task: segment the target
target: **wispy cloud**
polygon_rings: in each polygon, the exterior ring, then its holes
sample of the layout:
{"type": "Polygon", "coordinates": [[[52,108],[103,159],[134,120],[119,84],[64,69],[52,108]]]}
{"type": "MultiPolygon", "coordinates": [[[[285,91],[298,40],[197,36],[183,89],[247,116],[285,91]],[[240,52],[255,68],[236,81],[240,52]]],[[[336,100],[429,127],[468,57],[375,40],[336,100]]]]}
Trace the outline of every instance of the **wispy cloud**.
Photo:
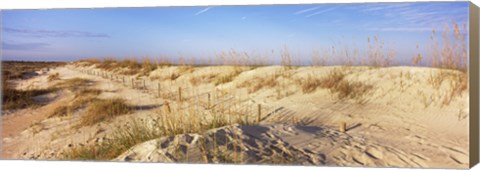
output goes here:
{"type": "Polygon", "coordinates": [[[367,4],[363,6],[360,6],[361,11],[366,12],[381,11],[393,9],[402,8],[411,6],[411,4],[407,3],[401,3],[397,4],[367,4]]]}
{"type": "Polygon", "coordinates": [[[96,33],[84,31],[66,31],[54,30],[34,29],[21,29],[5,27],[4,26],[3,31],[7,33],[11,33],[23,36],[34,37],[42,38],[45,37],[58,37],[62,38],[67,37],[76,37],[95,38],[109,38],[110,36],[106,34],[100,33],[96,33]]]}
{"type": "Polygon", "coordinates": [[[212,8],[213,7],[208,7],[206,8],[201,10],[196,13],[195,15],[199,15],[206,12],[212,8]]]}
{"type": "Polygon", "coordinates": [[[2,49],[9,50],[35,50],[43,48],[48,46],[51,44],[45,43],[14,43],[2,42],[2,49]]]}
{"type": "Polygon", "coordinates": [[[296,15],[301,14],[312,11],[319,9],[321,7],[312,7],[314,8],[310,8],[298,11],[294,13],[296,15]]]}
{"type": "Polygon", "coordinates": [[[367,30],[374,31],[391,32],[431,32],[432,30],[432,28],[426,27],[386,27],[382,28],[371,28],[367,30]]]}
{"type": "Polygon", "coordinates": [[[333,8],[330,8],[322,10],[316,12],[305,16],[305,17],[309,18],[307,17],[310,17],[321,14],[331,11],[337,8],[335,7],[331,7],[333,8]]]}
{"type": "Polygon", "coordinates": [[[378,16],[382,16],[386,18],[391,18],[391,21],[396,21],[392,24],[397,24],[406,25],[411,24],[419,26],[432,26],[437,25],[440,23],[446,23],[451,21],[462,22],[467,21],[461,16],[466,16],[465,10],[466,11],[468,10],[468,6],[461,7],[452,9],[445,4],[431,4],[423,5],[419,6],[412,3],[401,3],[397,4],[370,4],[358,10],[362,12],[378,16]]]}
{"type": "Polygon", "coordinates": [[[244,20],[248,18],[247,17],[245,16],[240,19],[244,20]]]}

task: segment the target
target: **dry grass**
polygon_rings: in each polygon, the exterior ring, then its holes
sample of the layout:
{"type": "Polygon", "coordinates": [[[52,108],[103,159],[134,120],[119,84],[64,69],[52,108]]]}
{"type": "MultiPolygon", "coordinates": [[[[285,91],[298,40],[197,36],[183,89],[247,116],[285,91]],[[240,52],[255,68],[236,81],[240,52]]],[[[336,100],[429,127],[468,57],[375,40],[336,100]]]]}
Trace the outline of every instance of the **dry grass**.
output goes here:
{"type": "Polygon", "coordinates": [[[464,24],[462,29],[457,23],[452,23],[453,30],[450,30],[449,24],[445,25],[445,29],[441,34],[441,39],[439,39],[434,28],[430,37],[431,43],[430,47],[431,55],[431,66],[435,67],[448,69],[459,70],[465,72],[467,71],[468,66],[466,37],[465,36],[467,31],[466,24],[464,24]]]}
{"type": "Polygon", "coordinates": [[[239,75],[243,72],[247,70],[251,70],[253,67],[234,66],[234,70],[229,72],[230,73],[222,74],[211,74],[199,76],[192,76],[189,80],[192,85],[205,84],[209,83],[213,83],[215,86],[227,83],[232,81],[239,75]]]}
{"type": "MultiPolygon", "coordinates": [[[[58,89],[54,88],[39,89],[27,90],[17,90],[13,88],[9,84],[11,80],[28,78],[31,76],[25,76],[33,73],[33,72],[47,69],[51,67],[55,67],[63,65],[65,63],[39,62],[29,62],[7,61],[2,61],[2,110],[16,109],[20,109],[30,107],[38,106],[38,104],[33,98],[36,96],[47,94],[53,92],[58,89]]],[[[56,75],[57,79],[59,75],[53,74],[56,75]]]]}
{"type": "Polygon", "coordinates": [[[27,79],[33,77],[28,75],[33,73],[37,71],[47,71],[51,69],[49,68],[53,68],[57,67],[62,66],[66,63],[58,62],[37,62],[17,61],[2,61],[1,63],[2,75],[4,80],[23,79],[27,79]]]}
{"type": "Polygon", "coordinates": [[[442,70],[441,72],[445,72],[435,75],[438,77],[434,78],[436,84],[438,85],[436,86],[441,86],[443,82],[447,82],[449,86],[448,91],[443,97],[442,104],[443,105],[449,105],[456,97],[461,95],[464,91],[468,90],[468,75],[464,72],[452,72],[444,73],[447,72],[442,70]],[[442,76],[440,81],[438,80],[440,76],[442,76]]]}
{"type": "Polygon", "coordinates": [[[53,86],[60,88],[65,88],[79,86],[83,86],[89,83],[90,81],[86,79],[80,78],[71,78],[73,79],[68,79],[64,81],[58,83],[53,86]]]}
{"type": "Polygon", "coordinates": [[[88,66],[94,64],[98,64],[102,62],[98,59],[92,58],[88,58],[90,59],[84,59],[78,60],[75,64],[79,66],[88,66]]]}
{"type": "Polygon", "coordinates": [[[173,81],[180,77],[181,75],[176,73],[172,73],[172,75],[171,73],[169,77],[167,77],[168,80],[173,81]]]}
{"type": "Polygon", "coordinates": [[[178,68],[177,66],[178,74],[180,74],[180,75],[193,73],[195,71],[195,67],[191,66],[179,66],[178,68]]]}
{"type": "Polygon", "coordinates": [[[57,107],[50,113],[49,113],[47,117],[49,118],[56,117],[61,117],[69,115],[69,113],[71,113],[70,107],[63,105],[58,107],[57,107]]]}
{"type": "Polygon", "coordinates": [[[416,48],[417,53],[416,55],[412,57],[411,62],[412,65],[414,66],[418,66],[421,62],[423,58],[421,54],[422,53],[417,52],[419,51],[419,45],[417,45],[416,48]]]}
{"type": "Polygon", "coordinates": [[[238,69],[234,69],[236,70],[232,72],[224,75],[216,76],[213,80],[214,85],[219,85],[227,83],[233,81],[237,76],[243,72],[243,70],[238,69]]]}
{"type": "Polygon", "coordinates": [[[448,105],[455,97],[460,95],[464,91],[468,90],[468,62],[466,38],[466,24],[464,24],[462,29],[456,22],[452,24],[453,29],[451,30],[449,25],[446,25],[444,30],[441,34],[441,38],[438,37],[436,32],[433,28],[430,38],[431,42],[430,48],[431,58],[431,66],[443,69],[439,71],[432,71],[428,79],[427,78],[428,83],[438,90],[444,82],[448,82],[449,88],[448,93],[443,96],[442,105],[448,105]]]}
{"type": "Polygon", "coordinates": [[[301,88],[303,93],[310,93],[314,91],[319,87],[322,82],[322,79],[317,78],[311,75],[310,74],[307,78],[297,79],[296,82],[301,88]]]}
{"type": "MultiPolygon", "coordinates": [[[[189,133],[201,133],[207,130],[217,128],[236,123],[244,125],[253,124],[253,119],[250,121],[245,117],[233,111],[229,111],[222,109],[211,109],[203,111],[195,110],[193,108],[185,109],[178,107],[174,107],[166,103],[163,107],[164,112],[158,114],[155,118],[146,120],[142,119],[133,120],[125,126],[118,126],[117,130],[113,132],[111,137],[102,143],[83,146],[78,146],[68,150],[64,154],[63,159],[70,160],[111,160],[135,145],[146,141],[164,136],[172,136],[189,133]]],[[[114,107],[120,109],[109,109],[102,106],[107,106],[111,107],[116,104],[108,103],[101,106],[93,106],[94,108],[100,108],[105,112],[112,110],[122,110],[123,106],[114,107]]],[[[89,114],[96,113],[97,109],[91,110],[87,111],[89,114]]],[[[98,118],[95,114],[93,120],[101,120],[106,118],[98,118]]],[[[216,106],[219,108],[226,108],[223,106],[216,106]]],[[[113,116],[119,114],[110,114],[113,116]]],[[[94,103],[93,105],[99,105],[94,103]]]]}
{"type": "Polygon", "coordinates": [[[337,97],[342,100],[345,99],[353,99],[359,103],[364,103],[365,101],[363,100],[365,96],[373,87],[372,85],[369,85],[362,82],[352,82],[345,79],[343,79],[339,83],[332,88],[330,88],[330,92],[337,94],[337,97]]]}
{"type": "Polygon", "coordinates": [[[196,76],[192,76],[189,80],[189,82],[193,85],[197,85],[202,84],[211,83],[212,81],[216,76],[217,75],[209,74],[211,75],[196,76]]]}
{"type": "Polygon", "coordinates": [[[96,99],[92,101],[91,100],[88,107],[86,111],[82,116],[81,119],[81,125],[86,126],[92,125],[103,121],[109,120],[117,116],[126,114],[131,113],[131,111],[130,107],[126,104],[124,100],[120,99],[96,99]]]}
{"type": "Polygon", "coordinates": [[[48,81],[60,80],[60,78],[59,73],[53,73],[55,74],[50,74],[47,78],[48,81]]]}
{"type": "Polygon", "coordinates": [[[468,74],[465,72],[460,71],[444,70],[435,70],[437,71],[432,71],[427,79],[427,81],[433,88],[437,90],[442,90],[440,89],[445,82],[446,84],[444,85],[448,85],[448,93],[441,97],[443,97],[444,98],[442,103],[443,105],[447,105],[457,96],[458,96],[468,89],[468,74]]]}
{"type": "Polygon", "coordinates": [[[278,85],[278,82],[275,80],[280,76],[278,74],[274,74],[270,75],[261,77],[259,76],[255,77],[251,80],[248,80],[243,82],[236,87],[242,88],[246,88],[248,92],[249,93],[253,93],[263,88],[272,88],[278,85]]]}
{"type": "Polygon", "coordinates": [[[321,88],[330,89],[335,87],[338,83],[342,81],[345,76],[345,74],[343,70],[339,69],[334,69],[328,73],[325,77],[317,77],[310,75],[306,78],[304,78],[296,79],[296,83],[301,87],[303,93],[309,93],[314,92],[317,88],[321,88]]]}
{"type": "Polygon", "coordinates": [[[85,88],[91,81],[86,79],[80,78],[74,78],[72,79],[68,79],[58,83],[52,86],[53,88],[60,89],[67,89],[73,91],[81,90],[85,88]]]}
{"type": "Polygon", "coordinates": [[[296,79],[296,83],[301,87],[303,93],[309,93],[313,92],[319,88],[328,89],[331,93],[336,95],[340,100],[347,99],[355,99],[358,103],[362,103],[364,97],[373,87],[372,85],[368,85],[364,83],[360,82],[355,82],[347,80],[345,71],[341,68],[337,69],[334,69],[328,73],[325,77],[319,78],[310,75],[306,78],[296,79]]]}
{"type": "Polygon", "coordinates": [[[160,131],[156,130],[155,127],[148,124],[143,120],[135,120],[126,126],[119,126],[115,129],[118,129],[112,133],[111,137],[101,143],[87,145],[85,146],[76,146],[71,149],[65,151],[62,159],[67,160],[110,160],[116,157],[122,153],[126,151],[135,145],[146,141],[160,137],[163,135],[160,131]]]}
{"type": "Polygon", "coordinates": [[[84,108],[92,101],[96,100],[96,98],[101,92],[100,90],[94,89],[82,89],[77,91],[76,90],[74,100],[69,103],[65,105],[60,106],[56,108],[50,113],[48,114],[48,118],[57,117],[67,116],[82,108],[84,108]]]}
{"type": "Polygon", "coordinates": [[[177,67],[177,69],[178,70],[172,73],[167,76],[160,77],[156,77],[153,79],[165,80],[174,81],[180,77],[186,74],[189,74],[194,72],[194,67],[192,66],[181,66],[177,67]]]}
{"type": "MultiPolygon", "coordinates": [[[[193,107],[183,108],[181,106],[183,104],[191,105],[191,103],[180,103],[180,105],[176,107],[174,107],[167,103],[163,107],[163,111],[154,121],[154,126],[159,127],[163,134],[168,136],[173,135],[189,133],[199,133],[209,129],[213,129],[227,125],[238,123],[239,124],[252,124],[253,118],[252,120],[248,120],[246,113],[243,113],[239,110],[234,110],[235,107],[230,105],[232,107],[225,106],[223,102],[221,102],[218,104],[213,106],[207,106],[206,110],[197,110],[193,107]]],[[[212,101],[212,103],[216,103],[220,101],[212,101]]]]}
{"type": "MultiPolygon", "coordinates": [[[[131,59],[117,60],[113,58],[107,58],[102,61],[95,60],[91,61],[89,60],[79,62],[81,63],[88,63],[96,65],[97,68],[103,69],[109,71],[115,71],[120,73],[121,74],[131,75],[138,74],[143,75],[147,75],[152,71],[156,69],[158,65],[154,63],[148,58],[144,58],[142,63],[141,63],[135,59],[131,59]]],[[[84,66],[84,64],[79,65],[84,66]]]]}
{"type": "Polygon", "coordinates": [[[56,90],[54,89],[46,89],[24,90],[20,90],[12,89],[8,88],[3,90],[2,99],[2,109],[5,110],[16,109],[20,109],[29,107],[38,106],[38,104],[34,99],[35,95],[36,96],[47,94],[52,92],[56,90]]]}
{"type": "Polygon", "coordinates": [[[395,50],[386,48],[385,43],[379,36],[373,36],[373,38],[368,37],[367,41],[369,49],[368,50],[368,62],[370,66],[379,67],[386,67],[392,65],[395,58],[396,54],[395,50]]]}
{"type": "Polygon", "coordinates": [[[329,89],[332,88],[346,76],[344,75],[346,75],[344,71],[340,69],[334,69],[328,73],[326,77],[325,77],[320,80],[320,84],[319,84],[321,88],[325,88],[329,89]]]}
{"type": "Polygon", "coordinates": [[[149,58],[144,58],[142,65],[142,69],[141,74],[144,75],[148,75],[148,74],[156,69],[157,69],[157,65],[153,64],[149,58]]]}
{"type": "Polygon", "coordinates": [[[362,82],[356,82],[349,80],[345,78],[347,74],[345,73],[346,71],[342,68],[338,68],[340,69],[335,69],[329,72],[327,76],[319,80],[318,83],[319,87],[327,89],[333,94],[337,94],[336,95],[340,100],[349,99],[354,99],[358,103],[364,103],[364,98],[368,91],[374,88],[372,85],[369,85],[362,82]]]}
{"type": "Polygon", "coordinates": [[[74,97],[73,101],[72,101],[66,105],[60,106],[55,109],[50,113],[48,115],[49,118],[54,117],[62,116],[66,116],[70,115],[74,112],[81,108],[85,107],[89,102],[96,100],[95,98],[101,93],[101,91],[97,89],[89,89],[85,86],[91,81],[89,81],[85,79],[75,78],[73,79],[69,79],[59,83],[54,87],[59,88],[65,88],[74,92],[74,97]]]}

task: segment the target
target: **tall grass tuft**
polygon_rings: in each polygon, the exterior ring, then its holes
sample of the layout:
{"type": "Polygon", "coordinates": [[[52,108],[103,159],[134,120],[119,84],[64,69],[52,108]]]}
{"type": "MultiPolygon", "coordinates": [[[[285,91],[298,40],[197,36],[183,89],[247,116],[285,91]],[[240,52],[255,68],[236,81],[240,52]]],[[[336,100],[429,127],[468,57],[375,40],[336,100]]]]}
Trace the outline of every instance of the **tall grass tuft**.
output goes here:
{"type": "Polygon", "coordinates": [[[129,124],[125,126],[118,126],[114,132],[112,133],[111,137],[107,139],[101,143],[97,143],[84,146],[76,146],[72,148],[65,151],[63,155],[62,159],[67,160],[111,160],[135,145],[149,140],[161,137],[163,134],[159,131],[155,129],[155,127],[148,124],[142,120],[135,119],[129,124]]]}
{"type": "Polygon", "coordinates": [[[431,59],[431,66],[441,68],[459,70],[465,72],[467,71],[468,65],[466,39],[466,24],[464,24],[462,30],[457,23],[452,23],[453,31],[447,23],[443,32],[441,32],[441,39],[439,39],[437,33],[434,28],[430,37],[431,43],[430,47],[431,59]]]}
{"type": "Polygon", "coordinates": [[[272,88],[279,84],[278,83],[276,79],[279,77],[279,74],[273,74],[271,75],[264,76],[262,77],[258,76],[254,78],[251,80],[247,80],[238,85],[237,87],[242,88],[246,88],[248,92],[249,93],[253,93],[263,88],[272,88]]]}
{"type": "Polygon", "coordinates": [[[127,114],[131,112],[130,108],[129,107],[125,102],[123,99],[119,99],[117,98],[115,99],[96,99],[92,101],[91,102],[87,110],[81,118],[81,125],[86,126],[92,125],[106,120],[109,120],[117,116],[127,114]]]}
{"type": "Polygon", "coordinates": [[[47,80],[50,81],[59,80],[60,78],[59,73],[54,73],[56,74],[52,74],[47,77],[47,80]]]}
{"type": "Polygon", "coordinates": [[[5,110],[16,109],[20,109],[29,107],[34,106],[38,106],[38,104],[34,99],[35,95],[36,96],[42,95],[50,93],[54,91],[54,89],[46,89],[24,90],[19,90],[8,88],[3,90],[2,99],[2,109],[5,110]]]}

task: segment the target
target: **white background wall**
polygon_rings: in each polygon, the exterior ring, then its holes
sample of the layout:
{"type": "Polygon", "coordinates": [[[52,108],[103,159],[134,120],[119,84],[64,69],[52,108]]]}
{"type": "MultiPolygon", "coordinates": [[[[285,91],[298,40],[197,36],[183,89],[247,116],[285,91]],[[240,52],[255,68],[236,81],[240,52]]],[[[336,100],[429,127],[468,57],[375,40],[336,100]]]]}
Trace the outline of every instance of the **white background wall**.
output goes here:
{"type": "MultiPolygon", "coordinates": [[[[237,5],[260,4],[288,4],[311,3],[347,3],[351,2],[355,3],[364,2],[408,2],[429,1],[427,0],[231,0],[227,1],[215,0],[189,0],[175,1],[133,0],[46,0],[0,0],[0,9],[40,9],[63,8],[85,8],[108,7],[147,7],[156,6],[183,6],[206,5],[237,5]]],[[[248,168],[250,170],[264,170],[268,169],[283,170],[301,170],[326,169],[339,170],[343,169],[347,170],[366,169],[388,169],[386,168],[363,168],[341,167],[315,167],[293,166],[285,166],[245,165],[241,166],[223,165],[202,165],[180,164],[141,163],[118,163],[104,162],[100,163],[96,162],[82,162],[60,161],[9,161],[1,160],[0,165],[1,169],[33,169],[37,170],[42,169],[82,170],[95,169],[107,170],[108,169],[120,170],[133,169],[173,169],[180,170],[187,169],[234,170],[244,170],[248,168]]],[[[480,5],[480,0],[471,0],[474,4],[480,5]]],[[[480,170],[480,164],[473,169],[480,170]]],[[[432,0],[435,1],[447,1],[445,0],[432,0]]],[[[387,168],[390,169],[399,169],[397,168],[387,168]]]]}

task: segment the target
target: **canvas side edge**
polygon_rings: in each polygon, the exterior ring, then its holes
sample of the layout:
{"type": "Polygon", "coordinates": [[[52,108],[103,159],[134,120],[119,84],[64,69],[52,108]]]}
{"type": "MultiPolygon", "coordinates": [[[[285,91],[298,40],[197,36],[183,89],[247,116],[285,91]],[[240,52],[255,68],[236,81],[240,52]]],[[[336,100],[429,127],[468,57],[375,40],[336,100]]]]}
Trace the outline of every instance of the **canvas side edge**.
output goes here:
{"type": "Polygon", "coordinates": [[[476,165],[479,161],[479,111],[479,100],[479,65],[480,67],[479,58],[479,10],[477,6],[470,1],[469,8],[469,96],[469,133],[469,167],[471,168],[476,165]]]}

